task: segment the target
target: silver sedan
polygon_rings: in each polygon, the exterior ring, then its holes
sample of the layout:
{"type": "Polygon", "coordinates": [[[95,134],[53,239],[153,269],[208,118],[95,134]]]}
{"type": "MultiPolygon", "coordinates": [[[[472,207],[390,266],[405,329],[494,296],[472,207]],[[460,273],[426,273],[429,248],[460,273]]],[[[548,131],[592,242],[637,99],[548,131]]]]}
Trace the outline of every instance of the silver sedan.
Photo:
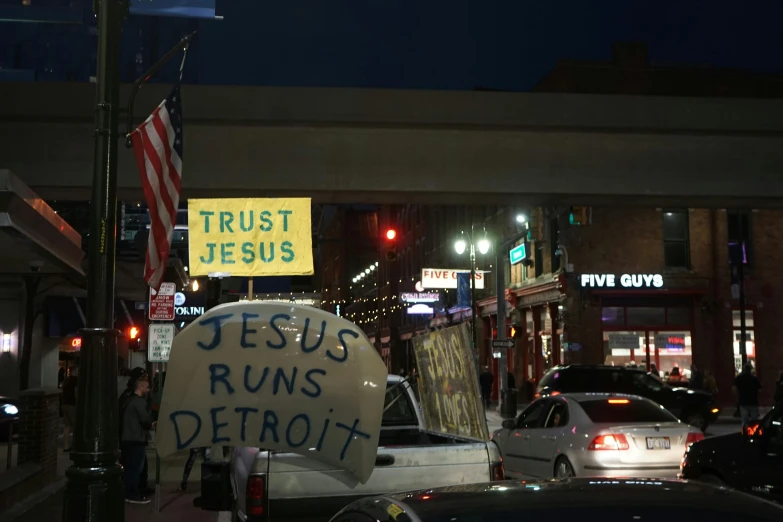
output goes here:
{"type": "Polygon", "coordinates": [[[686,448],[692,443],[704,438],[701,431],[682,422],[661,406],[647,399],[632,395],[592,393],[575,393],[544,397],[533,402],[514,420],[504,420],[503,427],[492,434],[492,439],[500,448],[507,477],[520,478],[536,477],[561,478],[576,476],[676,478],[686,448]]]}

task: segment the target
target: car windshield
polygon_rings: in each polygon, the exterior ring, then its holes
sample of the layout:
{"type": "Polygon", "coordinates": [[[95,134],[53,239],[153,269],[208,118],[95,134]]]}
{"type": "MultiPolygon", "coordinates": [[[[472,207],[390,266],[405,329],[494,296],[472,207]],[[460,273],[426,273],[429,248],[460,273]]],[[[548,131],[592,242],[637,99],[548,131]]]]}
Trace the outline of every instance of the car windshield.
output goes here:
{"type": "Polygon", "coordinates": [[[590,400],[578,402],[593,423],[648,423],[677,422],[677,418],[662,407],[647,401],[639,400],[618,398],[613,399],[590,400]]]}

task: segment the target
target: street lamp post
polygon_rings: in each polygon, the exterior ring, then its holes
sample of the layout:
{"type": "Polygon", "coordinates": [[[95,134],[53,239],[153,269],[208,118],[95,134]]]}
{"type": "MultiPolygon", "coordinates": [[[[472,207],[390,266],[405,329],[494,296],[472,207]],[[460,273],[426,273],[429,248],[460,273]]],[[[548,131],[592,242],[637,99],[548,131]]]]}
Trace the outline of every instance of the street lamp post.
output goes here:
{"type": "Polygon", "coordinates": [[[455,249],[458,255],[462,255],[469,246],[470,268],[471,300],[471,313],[472,341],[474,352],[477,350],[477,332],[476,321],[477,317],[476,308],[476,248],[478,247],[479,252],[483,255],[489,251],[490,247],[490,243],[486,236],[476,243],[474,240],[475,234],[474,225],[471,223],[471,232],[467,233],[463,231],[462,234],[467,237],[468,241],[460,239],[455,242],[455,249]]]}

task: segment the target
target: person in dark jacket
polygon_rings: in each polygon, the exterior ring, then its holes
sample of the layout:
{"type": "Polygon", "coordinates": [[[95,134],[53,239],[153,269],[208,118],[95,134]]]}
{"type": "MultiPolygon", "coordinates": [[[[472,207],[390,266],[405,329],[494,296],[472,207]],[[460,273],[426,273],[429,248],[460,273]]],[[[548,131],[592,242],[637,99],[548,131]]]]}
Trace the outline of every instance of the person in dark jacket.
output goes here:
{"type": "Polygon", "coordinates": [[[155,424],[152,420],[146,398],[150,389],[148,376],[145,371],[142,376],[136,371],[137,378],[132,381],[133,394],[123,394],[124,399],[121,408],[121,429],[120,442],[123,464],[123,478],[126,502],[144,504],[151,502],[142,491],[141,484],[147,466],[146,451],[148,430],[155,428],[155,424]]]}
{"type": "Polygon", "coordinates": [[[488,409],[490,407],[492,388],[494,380],[494,375],[490,370],[488,366],[485,366],[482,372],[479,377],[480,386],[483,400],[486,408],[488,409]]]}

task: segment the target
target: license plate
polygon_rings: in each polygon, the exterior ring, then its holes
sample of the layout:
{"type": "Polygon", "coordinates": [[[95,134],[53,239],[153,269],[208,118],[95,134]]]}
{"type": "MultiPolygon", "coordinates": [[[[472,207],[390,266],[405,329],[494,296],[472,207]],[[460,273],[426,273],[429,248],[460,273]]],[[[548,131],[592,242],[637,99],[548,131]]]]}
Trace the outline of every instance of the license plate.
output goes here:
{"type": "Polygon", "coordinates": [[[670,449],[670,437],[646,437],[647,450],[666,450],[670,449]]]}

